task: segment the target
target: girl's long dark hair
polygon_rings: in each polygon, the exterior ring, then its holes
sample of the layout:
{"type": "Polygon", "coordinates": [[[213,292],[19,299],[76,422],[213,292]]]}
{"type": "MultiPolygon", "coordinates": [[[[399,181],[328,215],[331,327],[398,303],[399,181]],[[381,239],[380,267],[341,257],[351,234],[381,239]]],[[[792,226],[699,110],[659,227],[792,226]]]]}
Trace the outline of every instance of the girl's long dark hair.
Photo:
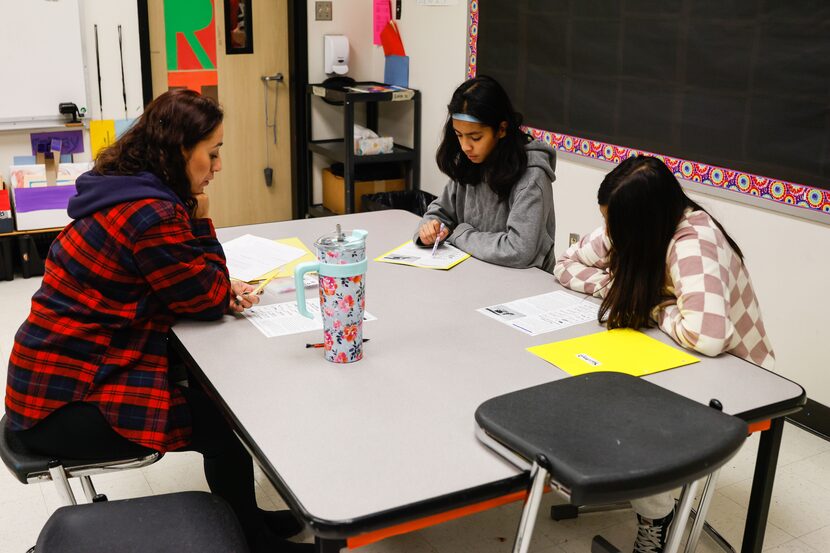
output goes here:
{"type": "Polygon", "coordinates": [[[502,86],[494,78],[480,75],[461,84],[455,91],[448,106],[448,113],[442,141],[436,153],[436,159],[439,169],[453,180],[466,185],[475,185],[484,182],[497,194],[502,201],[506,200],[512,189],[527,169],[527,155],[524,147],[532,138],[521,130],[522,115],[514,110],[509,98],[502,86]],[[467,114],[475,117],[498,133],[502,122],[507,122],[506,135],[499,140],[495,148],[481,164],[472,163],[462,151],[452,123],[453,113],[467,114]]]}
{"type": "MultiPolygon", "coordinates": [[[[611,244],[608,266],[614,280],[599,309],[599,318],[601,322],[607,317],[607,328],[639,328],[651,326],[650,311],[661,302],[667,274],[666,260],[669,244],[686,209],[705,211],[702,207],[685,195],[677,179],[663,162],[654,157],[640,156],[625,160],[606,176],[599,187],[598,204],[607,208],[607,229],[611,244]]],[[[735,253],[743,260],[742,251],[717,220],[712,218],[735,253]]]]}
{"type": "Polygon", "coordinates": [[[142,172],[153,173],[169,186],[191,212],[196,204],[186,170],[186,161],[184,153],[209,136],[223,120],[223,111],[215,101],[190,90],[178,89],[165,92],[147,106],[143,114],[119,140],[99,153],[93,170],[98,174],[132,175],[142,172]]]}

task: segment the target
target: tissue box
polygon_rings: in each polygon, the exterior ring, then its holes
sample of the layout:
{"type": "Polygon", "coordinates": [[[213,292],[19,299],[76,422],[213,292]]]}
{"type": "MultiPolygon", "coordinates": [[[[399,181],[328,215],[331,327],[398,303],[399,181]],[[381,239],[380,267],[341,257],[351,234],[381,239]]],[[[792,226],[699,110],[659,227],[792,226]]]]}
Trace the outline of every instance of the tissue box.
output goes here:
{"type": "Polygon", "coordinates": [[[75,181],[79,175],[91,169],[92,162],[61,164],[57,172],[55,186],[48,186],[45,165],[32,165],[10,166],[10,189],[17,231],[62,227],[71,221],[66,211],[69,199],[76,194],[75,181]]]}
{"type": "MultiPolygon", "coordinates": [[[[331,170],[326,168],[323,172],[323,207],[337,214],[345,214],[345,192],[344,179],[333,174],[331,170]]],[[[354,185],[355,190],[354,199],[356,211],[362,211],[362,196],[379,192],[405,190],[405,179],[393,179],[363,181],[355,180],[354,185]]]]}
{"type": "Polygon", "coordinates": [[[392,137],[379,137],[375,138],[356,138],[354,141],[354,151],[355,155],[368,155],[387,154],[393,152],[394,143],[392,137]]]}

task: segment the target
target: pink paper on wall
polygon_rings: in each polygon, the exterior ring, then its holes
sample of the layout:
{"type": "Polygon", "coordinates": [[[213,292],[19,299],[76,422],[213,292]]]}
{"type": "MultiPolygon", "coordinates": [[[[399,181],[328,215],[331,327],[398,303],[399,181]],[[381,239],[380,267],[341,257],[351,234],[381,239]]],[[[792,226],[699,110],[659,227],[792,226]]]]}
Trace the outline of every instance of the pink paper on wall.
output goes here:
{"type": "Polygon", "coordinates": [[[373,36],[374,34],[373,44],[377,45],[381,45],[381,33],[392,18],[391,5],[390,0],[373,0],[373,36]]]}

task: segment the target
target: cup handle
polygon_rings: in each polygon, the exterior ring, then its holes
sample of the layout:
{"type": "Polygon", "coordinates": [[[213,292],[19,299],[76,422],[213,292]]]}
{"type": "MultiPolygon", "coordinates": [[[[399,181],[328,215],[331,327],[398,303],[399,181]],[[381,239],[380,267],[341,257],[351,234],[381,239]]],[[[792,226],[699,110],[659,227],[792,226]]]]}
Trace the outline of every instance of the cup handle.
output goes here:
{"type": "Polygon", "coordinates": [[[306,304],[304,280],[304,275],[309,272],[315,271],[319,271],[319,267],[320,263],[317,261],[312,262],[305,262],[296,266],[294,274],[298,313],[308,318],[313,319],[313,315],[306,309],[306,304]]]}

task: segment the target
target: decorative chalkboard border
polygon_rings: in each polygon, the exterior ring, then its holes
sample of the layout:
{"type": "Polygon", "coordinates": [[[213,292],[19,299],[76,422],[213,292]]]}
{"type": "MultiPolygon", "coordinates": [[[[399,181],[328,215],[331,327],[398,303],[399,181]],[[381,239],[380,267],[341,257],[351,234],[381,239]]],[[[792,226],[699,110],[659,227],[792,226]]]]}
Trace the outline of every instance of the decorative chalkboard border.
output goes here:
{"type": "MultiPolygon", "coordinates": [[[[711,165],[658,154],[534,128],[526,127],[533,137],[550,145],[556,149],[585,157],[617,163],[630,157],[643,154],[655,156],[664,161],[677,177],[705,185],[765,199],[777,203],[806,209],[810,211],[830,215],[830,191],[711,165]]],[[[467,78],[474,78],[477,70],[477,49],[479,10],[479,0],[469,0],[468,19],[468,58],[467,78]]]]}

